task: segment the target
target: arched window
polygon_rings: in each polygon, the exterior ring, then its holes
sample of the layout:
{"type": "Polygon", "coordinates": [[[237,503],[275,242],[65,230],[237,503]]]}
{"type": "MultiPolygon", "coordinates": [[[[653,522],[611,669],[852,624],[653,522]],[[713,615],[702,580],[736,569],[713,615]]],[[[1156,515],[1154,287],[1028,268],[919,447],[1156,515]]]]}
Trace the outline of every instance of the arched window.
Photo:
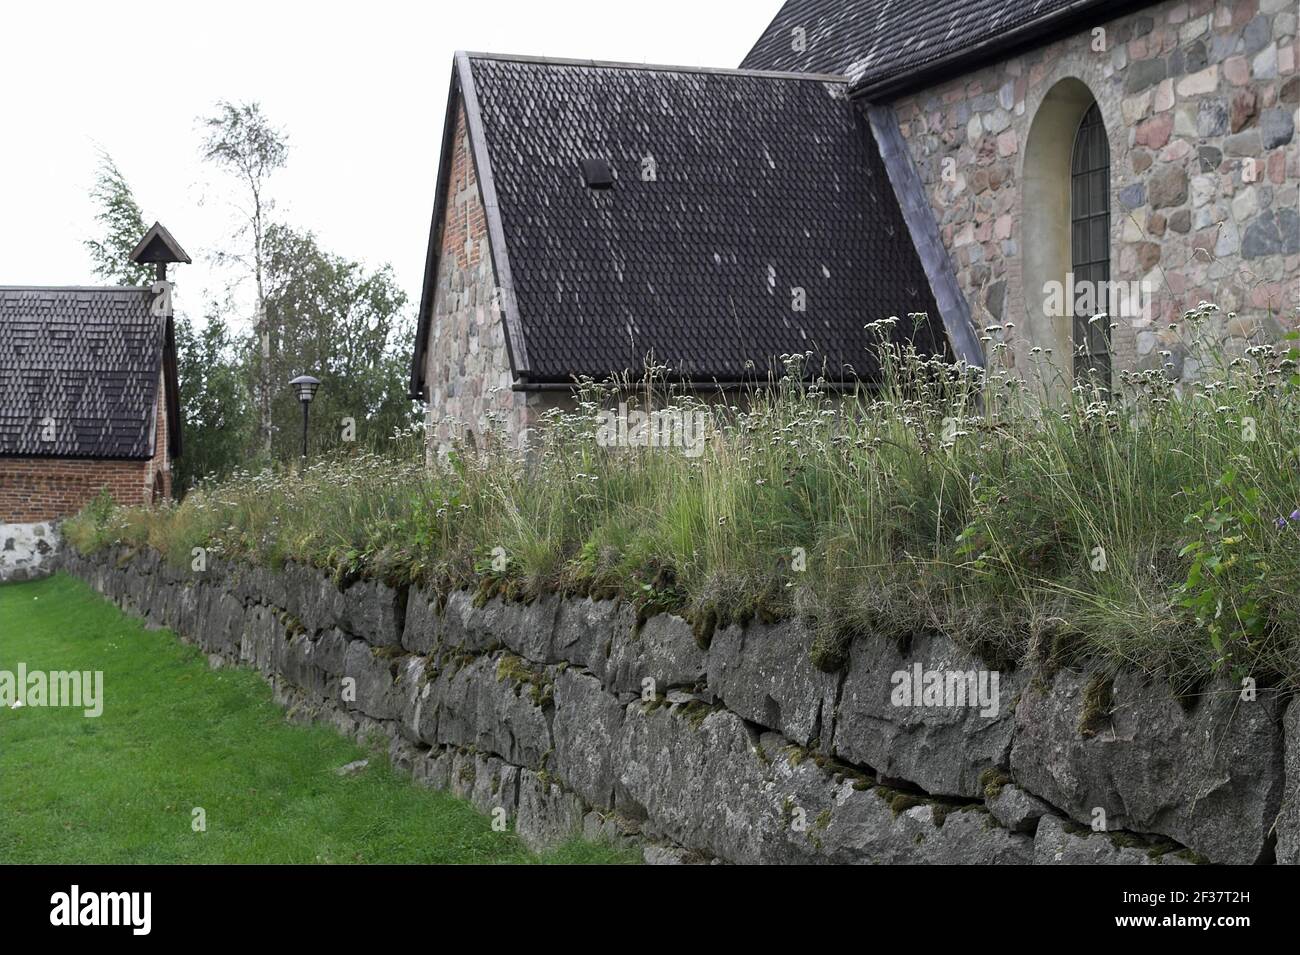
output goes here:
{"type": "Polygon", "coordinates": [[[1095,101],[1085,113],[1075,135],[1071,164],[1071,222],[1072,236],[1071,269],[1076,290],[1089,283],[1093,291],[1094,311],[1083,315],[1075,308],[1072,322],[1075,381],[1091,381],[1101,388],[1110,388],[1111,379],[1110,317],[1096,317],[1108,313],[1110,222],[1110,157],[1104,122],[1095,101]]]}

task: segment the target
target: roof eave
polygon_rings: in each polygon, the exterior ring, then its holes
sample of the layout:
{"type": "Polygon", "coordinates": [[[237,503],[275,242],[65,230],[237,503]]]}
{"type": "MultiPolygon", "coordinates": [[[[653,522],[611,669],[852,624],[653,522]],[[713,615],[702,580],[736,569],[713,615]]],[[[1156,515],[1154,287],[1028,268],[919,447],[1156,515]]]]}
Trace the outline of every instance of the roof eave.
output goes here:
{"type": "Polygon", "coordinates": [[[1112,13],[1131,12],[1158,3],[1162,0],[1076,0],[1071,5],[1050,16],[1029,22],[1021,26],[913,69],[872,80],[858,80],[850,86],[849,94],[851,98],[877,102],[903,95],[932,85],[940,79],[966,72],[989,62],[1005,58],[1028,47],[1074,32],[1087,22],[1112,13]]]}
{"type": "Polygon", "coordinates": [[[478,98],[471,69],[469,52],[456,51],[445,119],[433,218],[431,226],[408,397],[418,400],[425,398],[425,368],[438,276],[440,247],[446,212],[446,200],[450,179],[458,107],[465,111],[466,132],[488,233],[489,251],[503,316],[507,355],[513,377],[528,378],[530,366],[512,278],[504,227],[501,218],[478,98]]]}
{"type": "Polygon", "coordinates": [[[531,368],[516,296],[506,240],[477,92],[473,77],[469,53],[460,50],[456,55],[456,63],[460,78],[462,102],[466,117],[466,130],[485,218],[495,282],[499,291],[498,302],[503,315],[506,348],[512,374],[516,378],[529,376],[531,368]]]}
{"type": "Polygon", "coordinates": [[[440,249],[446,210],[446,200],[451,172],[457,112],[461,99],[457,64],[454,63],[450,80],[435,189],[435,198],[427,250],[408,395],[411,399],[420,400],[424,398],[425,382],[424,378],[432,310],[435,299],[440,249]]]}

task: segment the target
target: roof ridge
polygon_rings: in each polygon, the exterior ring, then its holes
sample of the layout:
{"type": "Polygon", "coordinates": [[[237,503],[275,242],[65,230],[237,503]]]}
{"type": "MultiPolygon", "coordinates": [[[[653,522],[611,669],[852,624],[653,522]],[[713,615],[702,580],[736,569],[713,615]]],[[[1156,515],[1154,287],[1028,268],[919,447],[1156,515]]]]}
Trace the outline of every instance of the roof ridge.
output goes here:
{"type": "Polygon", "coordinates": [[[122,292],[147,293],[152,291],[149,286],[86,286],[6,285],[0,284],[0,292],[21,291],[88,292],[122,292]]]}
{"type": "Polygon", "coordinates": [[[847,75],[786,71],[641,63],[574,58],[563,58],[516,54],[462,51],[469,60],[487,60],[561,66],[581,66],[608,69],[627,69],[650,72],[669,72],[739,76],[758,78],[802,80],[849,85],[850,79],[847,75]]]}

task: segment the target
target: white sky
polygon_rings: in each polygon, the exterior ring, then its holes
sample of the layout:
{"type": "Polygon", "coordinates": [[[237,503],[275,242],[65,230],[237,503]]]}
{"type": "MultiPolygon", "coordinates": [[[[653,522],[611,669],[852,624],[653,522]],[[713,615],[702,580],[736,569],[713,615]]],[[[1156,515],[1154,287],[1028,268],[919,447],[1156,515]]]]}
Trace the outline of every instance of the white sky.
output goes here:
{"type": "Polygon", "coordinates": [[[196,262],[175,272],[178,307],[197,318],[208,296],[229,280],[208,266],[208,255],[224,247],[236,222],[234,184],[197,158],[201,135],[195,117],[211,113],[217,99],[260,101],[269,118],[289,131],[289,165],[271,180],[279,218],[317,233],[324,248],[374,266],[391,261],[402,288],[418,303],[453,51],[457,49],[734,68],[781,6],[781,0],[466,0],[459,2],[290,2],[227,0],[150,5],[45,0],[30,4],[5,4],[0,23],[5,42],[0,58],[0,285],[96,285],[82,241],[97,233],[89,194],[100,147],[112,155],[132,186],[148,221],[161,220],[196,262]]]}

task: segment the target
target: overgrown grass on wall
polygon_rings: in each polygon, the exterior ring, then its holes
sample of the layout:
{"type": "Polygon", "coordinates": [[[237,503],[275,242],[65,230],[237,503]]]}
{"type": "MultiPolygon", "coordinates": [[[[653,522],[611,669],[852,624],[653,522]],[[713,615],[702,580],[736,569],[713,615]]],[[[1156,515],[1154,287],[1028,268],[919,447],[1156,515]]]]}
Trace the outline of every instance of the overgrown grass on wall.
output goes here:
{"type": "MultiPolygon", "coordinates": [[[[425,469],[417,435],[390,455],[339,455],[297,471],[247,475],[193,492],[180,506],[151,510],[92,506],[65,526],[69,539],[84,552],[116,542],[152,546],[187,568],[195,545],[219,555],[275,564],[291,559],[333,569],[343,578],[357,574],[528,597],[548,589],[626,596],[650,609],[675,609],[693,620],[702,639],[726,621],[801,612],[819,627],[818,661],[834,667],[854,633],[900,638],[927,628],[947,633],[994,661],[1054,660],[1085,652],[1164,674],[1184,686],[1221,671],[1300,686],[1300,386],[1296,348],[1255,347],[1205,369],[1202,384],[1180,388],[1162,369],[1123,376],[1113,402],[1082,386],[1047,401],[1019,376],[973,372],[902,354],[887,362],[888,387],[847,404],[794,374],[740,408],[716,412],[704,450],[601,447],[594,416],[611,398],[590,387],[578,412],[553,415],[527,462],[490,448],[448,455],[445,467],[425,469]]],[[[1184,318],[1191,354],[1225,354],[1204,344],[1228,318],[1205,305],[1184,318]]],[[[690,409],[691,398],[665,399],[690,409]]]]}

